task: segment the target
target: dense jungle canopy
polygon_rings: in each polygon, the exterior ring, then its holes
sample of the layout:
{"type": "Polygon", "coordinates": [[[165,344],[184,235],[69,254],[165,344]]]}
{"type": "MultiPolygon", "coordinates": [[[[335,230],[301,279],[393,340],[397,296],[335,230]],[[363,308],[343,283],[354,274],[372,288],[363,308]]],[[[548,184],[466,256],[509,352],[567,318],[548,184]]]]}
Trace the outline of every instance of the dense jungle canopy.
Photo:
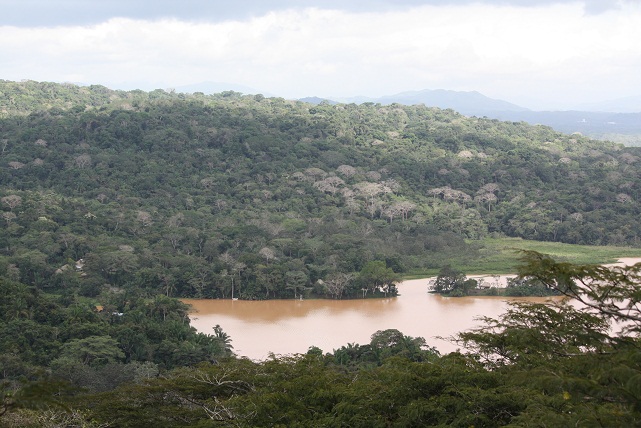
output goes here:
{"type": "Polygon", "coordinates": [[[201,426],[634,426],[640,423],[641,372],[638,339],[638,268],[611,271],[591,266],[573,267],[536,254],[526,254],[524,273],[550,288],[583,301],[591,310],[582,312],[571,305],[516,305],[499,320],[485,319],[487,327],[452,338],[470,351],[441,356],[421,338],[408,337],[395,330],[373,332],[371,344],[350,344],[326,354],[314,347],[305,355],[251,361],[233,356],[232,340],[219,325],[210,335],[196,332],[189,324],[188,308],[175,297],[263,299],[309,296],[343,299],[392,293],[401,275],[480,256],[485,250],[483,238],[508,236],[565,243],[639,245],[640,149],[559,133],[547,127],[464,116],[424,105],[316,104],[228,92],[213,95],[111,90],[102,86],[0,81],[0,324],[0,426],[201,426]],[[628,324],[620,334],[607,328],[614,321],[628,324]]]}
{"type": "Polygon", "coordinates": [[[0,86],[0,195],[4,225],[0,237],[0,272],[23,283],[44,288],[79,288],[86,296],[112,288],[138,288],[170,296],[228,298],[235,283],[235,297],[251,299],[292,298],[302,293],[333,297],[354,297],[364,287],[376,290],[376,286],[359,277],[363,268],[382,270],[370,262],[384,262],[387,276],[428,268],[439,268],[457,258],[474,258],[485,236],[505,236],[583,244],[637,245],[639,234],[639,149],[555,132],[547,127],[462,116],[453,111],[421,106],[383,105],[318,105],[232,92],[213,95],[111,90],[100,86],[83,87],[49,83],[1,81],[0,86]],[[82,258],[82,279],[73,266],[82,258]]]}

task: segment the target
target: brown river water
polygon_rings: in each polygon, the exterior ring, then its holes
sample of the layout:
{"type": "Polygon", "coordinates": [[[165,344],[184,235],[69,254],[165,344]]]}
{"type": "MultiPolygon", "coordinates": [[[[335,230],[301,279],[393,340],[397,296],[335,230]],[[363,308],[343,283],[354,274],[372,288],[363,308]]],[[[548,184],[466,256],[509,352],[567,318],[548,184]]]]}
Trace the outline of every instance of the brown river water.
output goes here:
{"type": "MultiPolygon", "coordinates": [[[[457,350],[456,345],[436,337],[448,337],[462,331],[483,325],[476,319],[480,316],[498,317],[506,310],[509,301],[519,300],[542,302],[547,298],[465,297],[446,297],[427,293],[429,279],[406,280],[398,285],[399,297],[379,299],[331,300],[280,300],[256,301],[193,299],[183,299],[184,303],[192,304],[191,324],[200,332],[213,334],[213,327],[218,324],[231,336],[235,354],[253,359],[265,359],[272,353],[278,355],[304,353],[311,346],[317,346],[325,352],[330,352],[350,343],[366,344],[370,342],[370,336],[378,330],[397,329],[406,335],[425,338],[428,344],[436,347],[442,354],[457,350]]],[[[506,275],[498,277],[483,277],[489,284],[504,285],[506,275]]],[[[628,265],[641,262],[641,258],[619,259],[618,265],[628,265]]]]}
{"type": "MultiPolygon", "coordinates": [[[[474,319],[481,315],[496,317],[503,313],[510,298],[500,297],[445,297],[428,293],[428,279],[408,280],[398,284],[399,297],[382,299],[328,300],[321,299],[307,300],[279,300],[257,301],[194,299],[183,299],[184,303],[192,304],[191,324],[200,332],[213,334],[213,328],[217,323],[230,335],[236,354],[253,359],[265,359],[272,353],[280,355],[306,352],[310,346],[317,346],[325,352],[330,352],[350,343],[367,344],[370,340],[370,336],[378,330],[397,328],[406,335],[424,337],[430,346],[434,346],[442,353],[454,351],[456,346],[435,336],[446,337],[481,324],[474,319]]],[[[528,300],[543,301],[543,298],[527,298],[528,300]]]]}

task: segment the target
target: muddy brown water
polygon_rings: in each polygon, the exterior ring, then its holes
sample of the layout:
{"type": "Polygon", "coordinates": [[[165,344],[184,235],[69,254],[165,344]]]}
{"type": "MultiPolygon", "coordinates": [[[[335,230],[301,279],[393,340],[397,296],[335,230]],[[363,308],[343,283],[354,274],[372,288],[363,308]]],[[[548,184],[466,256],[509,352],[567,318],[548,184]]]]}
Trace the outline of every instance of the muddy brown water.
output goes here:
{"type": "Polygon", "coordinates": [[[231,337],[234,350],[238,355],[256,359],[265,359],[272,353],[280,355],[306,352],[310,346],[317,346],[325,352],[330,352],[350,343],[367,344],[372,334],[378,330],[395,328],[407,335],[424,337],[430,346],[434,346],[442,353],[454,351],[457,347],[449,342],[435,337],[446,337],[482,324],[475,319],[480,316],[497,317],[505,311],[509,300],[545,301],[543,298],[467,297],[450,298],[428,293],[428,279],[408,280],[398,285],[400,295],[395,298],[342,300],[279,300],[257,301],[195,299],[183,299],[184,303],[192,304],[191,324],[200,332],[211,334],[215,325],[219,324],[231,337]]]}

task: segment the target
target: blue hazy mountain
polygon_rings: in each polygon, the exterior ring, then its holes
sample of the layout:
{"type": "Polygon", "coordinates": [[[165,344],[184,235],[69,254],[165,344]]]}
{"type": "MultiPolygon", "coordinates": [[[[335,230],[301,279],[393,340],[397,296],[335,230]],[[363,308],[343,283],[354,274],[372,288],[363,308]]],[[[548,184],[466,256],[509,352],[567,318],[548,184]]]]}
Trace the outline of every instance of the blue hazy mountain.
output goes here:
{"type": "Polygon", "coordinates": [[[322,101],[329,102],[360,103],[371,102],[385,104],[397,103],[406,105],[423,104],[430,107],[449,108],[468,116],[487,117],[500,120],[545,125],[566,133],[578,132],[595,138],[609,139],[631,145],[641,145],[641,97],[630,97],[582,106],[583,108],[571,111],[533,111],[506,101],[490,98],[476,91],[464,92],[438,89],[434,90],[411,91],[377,98],[362,96],[330,100],[317,97],[311,97],[300,100],[316,104],[322,101]]]}
{"type": "Polygon", "coordinates": [[[449,90],[438,89],[432,90],[409,91],[377,98],[363,97],[354,97],[336,100],[341,102],[354,103],[373,102],[387,105],[395,103],[407,105],[424,104],[430,107],[438,107],[444,109],[449,108],[469,116],[483,116],[487,113],[498,111],[528,111],[528,109],[506,101],[490,98],[476,91],[455,91],[449,90]]]}
{"type": "Polygon", "coordinates": [[[309,96],[311,97],[307,97],[299,99],[299,101],[317,105],[323,102],[333,105],[338,104],[338,102],[325,98],[323,98],[315,96],[309,96]]]}
{"type": "Polygon", "coordinates": [[[641,95],[633,96],[620,98],[594,103],[588,103],[579,105],[577,109],[584,111],[614,112],[617,113],[641,113],[641,95]]]}

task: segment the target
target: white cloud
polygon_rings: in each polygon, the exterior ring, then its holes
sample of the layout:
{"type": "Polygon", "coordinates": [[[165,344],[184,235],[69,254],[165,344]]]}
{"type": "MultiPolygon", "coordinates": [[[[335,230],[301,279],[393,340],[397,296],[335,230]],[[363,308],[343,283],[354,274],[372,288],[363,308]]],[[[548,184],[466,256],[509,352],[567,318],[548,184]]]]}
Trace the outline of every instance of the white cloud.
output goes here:
{"type": "Polygon", "coordinates": [[[175,20],[146,21],[118,18],[93,26],[42,28],[0,27],[0,78],[18,80],[25,79],[100,83],[112,86],[125,82],[148,82],[150,86],[168,87],[208,80],[234,82],[285,96],[320,95],[324,96],[381,95],[412,89],[437,88],[480,91],[490,96],[518,102],[530,98],[546,98],[552,103],[569,105],[589,101],[641,93],[641,45],[641,7],[636,3],[623,3],[620,9],[612,9],[596,15],[586,15],[582,3],[565,3],[526,8],[475,4],[455,6],[426,6],[396,12],[360,13],[315,9],[280,11],[249,20],[217,23],[198,23],[175,20]]]}

